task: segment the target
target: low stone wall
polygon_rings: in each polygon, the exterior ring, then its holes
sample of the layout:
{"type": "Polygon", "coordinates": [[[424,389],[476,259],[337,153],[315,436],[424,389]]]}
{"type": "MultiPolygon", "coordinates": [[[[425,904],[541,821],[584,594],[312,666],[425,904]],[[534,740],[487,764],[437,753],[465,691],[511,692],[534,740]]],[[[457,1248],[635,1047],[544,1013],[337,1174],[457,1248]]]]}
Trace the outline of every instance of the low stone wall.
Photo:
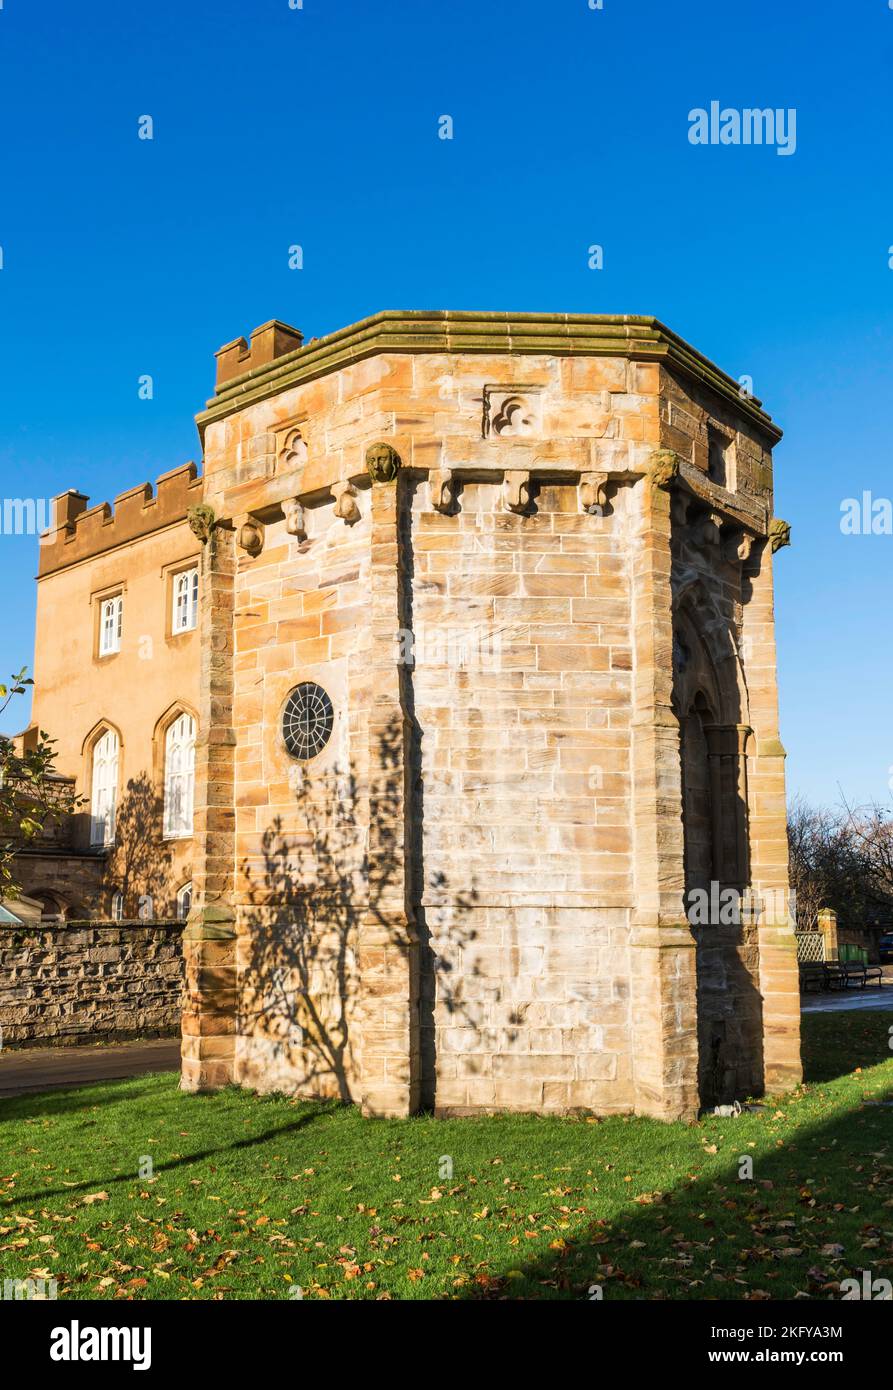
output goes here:
{"type": "Polygon", "coordinates": [[[183,984],[182,921],[106,923],[88,922],[0,928],[0,1025],[3,1046],[57,1046],[136,1037],[173,1035],[179,1032],[183,984]]]}

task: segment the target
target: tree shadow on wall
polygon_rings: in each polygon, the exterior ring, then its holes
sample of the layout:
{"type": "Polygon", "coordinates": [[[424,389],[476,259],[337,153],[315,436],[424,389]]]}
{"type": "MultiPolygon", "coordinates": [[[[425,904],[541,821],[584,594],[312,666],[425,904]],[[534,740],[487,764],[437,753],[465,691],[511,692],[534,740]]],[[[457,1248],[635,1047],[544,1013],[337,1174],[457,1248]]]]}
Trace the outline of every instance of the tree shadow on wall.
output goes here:
{"type": "MultiPolygon", "coordinates": [[[[377,1026],[387,1012],[387,1000],[375,967],[361,980],[358,939],[361,924],[387,947],[396,947],[410,960],[413,1025],[420,1039],[422,1107],[431,1106],[434,1092],[434,1012],[453,1017],[467,1009],[461,982],[477,972],[471,964],[455,975],[452,962],[435,956],[420,899],[424,881],[419,733],[410,716],[407,739],[395,723],[377,736],[371,778],[366,767],[352,761],[348,770],[295,765],[291,782],[298,816],[290,829],[278,815],[262,834],[259,858],[241,860],[238,896],[249,904],[238,946],[238,1034],[243,1040],[242,1083],[353,1102],[359,1061],[356,1051],[357,1023],[368,1020],[377,1026]],[[410,927],[394,926],[404,911],[410,927]],[[404,836],[404,797],[409,805],[404,836]]],[[[439,873],[430,883],[434,894],[449,904],[449,951],[454,958],[475,939],[474,929],[463,927],[463,914],[475,901],[474,889],[450,894],[446,876],[439,873]]]]}
{"type": "Polygon", "coordinates": [[[128,781],[125,793],[117,805],[115,817],[115,843],[108,860],[105,878],[107,889],[123,893],[124,917],[136,918],[147,901],[151,899],[151,906],[141,915],[151,917],[158,915],[159,905],[165,900],[170,883],[173,852],[163,837],[163,803],[147,773],[143,772],[128,781]]]}

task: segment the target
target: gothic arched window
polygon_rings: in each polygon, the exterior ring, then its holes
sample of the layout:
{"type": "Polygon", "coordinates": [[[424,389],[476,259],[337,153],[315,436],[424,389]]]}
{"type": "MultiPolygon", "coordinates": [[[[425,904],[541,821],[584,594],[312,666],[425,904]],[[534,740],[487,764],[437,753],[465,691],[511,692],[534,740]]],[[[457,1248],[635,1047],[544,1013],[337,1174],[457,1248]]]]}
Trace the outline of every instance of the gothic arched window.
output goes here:
{"type": "Polygon", "coordinates": [[[198,606],[198,567],[193,567],[174,576],[173,587],[172,618],[172,632],[177,633],[193,630],[196,626],[198,606]]]}
{"type": "Polygon", "coordinates": [[[195,722],[191,715],[182,713],[172,722],[167,731],[165,738],[164,784],[164,838],[179,838],[191,836],[193,829],[195,722]]]}
{"type": "Polygon", "coordinates": [[[118,779],[119,744],[117,732],[108,728],[98,737],[93,746],[92,760],[91,813],[91,846],[106,846],[113,843],[115,831],[115,813],[118,779]]]}

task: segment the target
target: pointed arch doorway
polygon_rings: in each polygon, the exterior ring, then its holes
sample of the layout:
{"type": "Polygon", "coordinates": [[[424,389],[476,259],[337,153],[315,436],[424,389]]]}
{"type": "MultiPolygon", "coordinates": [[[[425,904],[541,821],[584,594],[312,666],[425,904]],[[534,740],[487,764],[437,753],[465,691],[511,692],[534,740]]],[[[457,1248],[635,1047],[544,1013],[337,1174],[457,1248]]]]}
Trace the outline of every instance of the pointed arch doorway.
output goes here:
{"type": "Polygon", "coordinates": [[[759,1092],[762,1086],[762,1009],[759,988],[759,956],[755,924],[746,911],[749,883],[747,757],[749,734],[737,669],[722,648],[719,661],[705,627],[703,611],[683,606],[676,616],[674,647],[674,700],[679,721],[686,910],[696,945],[698,1032],[698,1077],[701,1105],[708,1107],[759,1092]]]}

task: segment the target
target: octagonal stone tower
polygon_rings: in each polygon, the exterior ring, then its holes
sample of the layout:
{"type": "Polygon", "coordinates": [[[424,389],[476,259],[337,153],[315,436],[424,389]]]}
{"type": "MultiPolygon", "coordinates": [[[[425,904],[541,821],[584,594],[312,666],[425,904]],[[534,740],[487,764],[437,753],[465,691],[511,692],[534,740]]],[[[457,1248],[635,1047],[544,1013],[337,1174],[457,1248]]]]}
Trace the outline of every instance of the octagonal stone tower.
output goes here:
{"type": "Polygon", "coordinates": [[[299,332],[275,321],[219,351],[217,392],[198,419],[205,446],[204,502],[190,516],[202,544],[202,697],[197,754],[195,899],[187,934],[188,997],[183,1026],[183,1086],[204,1090],[229,1083],[358,1101],[369,1114],[580,1109],[690,1118],[700,1105],[791,1085],[800,1078],[797,970],[788,912],[783,760],[777,725],[771,554],[788,534],[773,516],[771,449],[781,434],[753,397],[652,317],[387,311],[304,346],[299,332]],[[691,897],[728,892],[757,907],[731,921],[689,922],[691,897]]]}

